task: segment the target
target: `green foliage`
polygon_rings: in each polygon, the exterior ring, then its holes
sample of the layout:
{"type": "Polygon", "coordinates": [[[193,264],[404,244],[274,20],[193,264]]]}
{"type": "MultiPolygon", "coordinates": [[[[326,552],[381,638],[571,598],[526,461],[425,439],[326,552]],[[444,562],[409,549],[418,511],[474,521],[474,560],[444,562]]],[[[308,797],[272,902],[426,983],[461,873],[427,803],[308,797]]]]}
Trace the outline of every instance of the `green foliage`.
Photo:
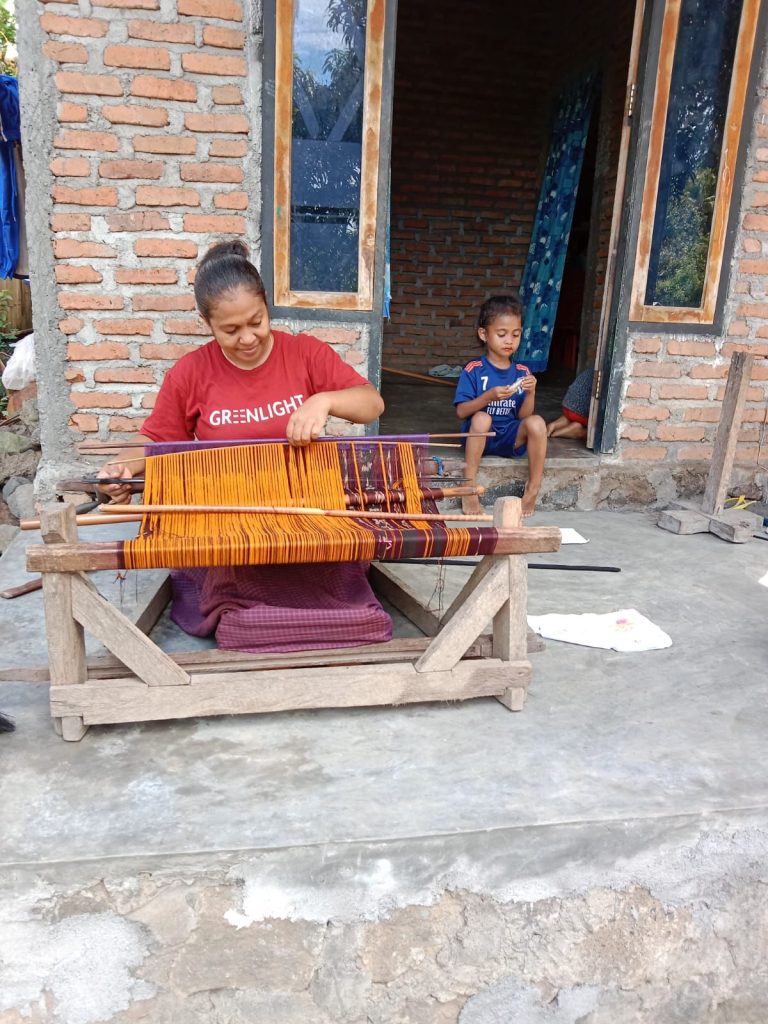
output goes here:
{"type": "Polygon", "coordinates": [[[664,239],[660,250],[654,302],[659,305],[683,308],[697,308],[701,302],[706,272],[711,227],[717,183],[717,172],[713,168],[703,167],[687,180],[682,190],[671,196],[667,204],[664,239]]]}
{"type": "Polygon", "coordinates": [[[15,15],[8,9],[4,0],[0,0],[0,73],[16,76],[17,72],[15,40],[16,42],[16,22],[15,15]]]}
{"type": "MultiPolygon", "coordinates": [[[[11,292],[6,290],[0,290],[0,367],[4,367],[11,353],[11,343],[17,338],[17,330],[11,325],[9,316],[13,298],[11,292]]],[[[0,381],[0,419],[5,418],[7,405],[7,392],[0,381]]]]}

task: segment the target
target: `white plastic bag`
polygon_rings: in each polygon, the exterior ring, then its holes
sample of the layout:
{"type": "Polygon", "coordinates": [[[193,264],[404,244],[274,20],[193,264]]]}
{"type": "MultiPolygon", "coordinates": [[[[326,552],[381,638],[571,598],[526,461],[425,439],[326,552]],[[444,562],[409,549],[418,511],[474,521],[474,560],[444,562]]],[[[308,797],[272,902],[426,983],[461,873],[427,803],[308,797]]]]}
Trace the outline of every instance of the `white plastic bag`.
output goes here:
{"type": "Polygon", "coordinates": [[[2,374],[2,382],[5,388],[10,391],[19,391],[36,379],[34,336],[33,332],[16,343],[14,350],[2,374]]]}

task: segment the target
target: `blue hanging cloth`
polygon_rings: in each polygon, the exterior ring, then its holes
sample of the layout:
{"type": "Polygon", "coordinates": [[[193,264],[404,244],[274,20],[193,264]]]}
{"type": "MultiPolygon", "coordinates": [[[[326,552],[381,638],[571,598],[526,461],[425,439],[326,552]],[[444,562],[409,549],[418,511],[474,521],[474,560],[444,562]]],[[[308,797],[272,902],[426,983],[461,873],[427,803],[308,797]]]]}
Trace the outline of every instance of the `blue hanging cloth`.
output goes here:
{"type": "Polygon", "coordinates": [[[534,372],[541,372],[547,368],[563,273],[597,82],[596,76],[591,73],[565,87],[558,98],[549,151],[526,264],[520,290],[520,296],[525,310],[522,341],[516,357],[534,372]]]}
{"type": "Polygon", "coordinates": [[[14,149],[21,139],[18,83],[14,76],[0,74],[0,278],[10,278],[14,274],[19,257],[20,221],[18,187],[14,149]]]}

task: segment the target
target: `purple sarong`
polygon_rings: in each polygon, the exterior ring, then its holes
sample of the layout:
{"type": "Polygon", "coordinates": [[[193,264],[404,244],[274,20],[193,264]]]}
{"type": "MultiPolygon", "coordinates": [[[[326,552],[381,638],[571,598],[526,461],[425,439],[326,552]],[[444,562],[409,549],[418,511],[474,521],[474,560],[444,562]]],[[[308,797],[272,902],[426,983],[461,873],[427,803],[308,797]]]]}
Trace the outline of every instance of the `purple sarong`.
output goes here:
{"type": "Polygon", "coordinates": [[[252,652],[279,652],[353,646],[382,642],[391,639],[393,623],[374,595],[367,578],[367,562],[197,568],[172,571],[173,600],[170,618],[186,632],[198,636],[216,635],[218,648],[252,652]]]}

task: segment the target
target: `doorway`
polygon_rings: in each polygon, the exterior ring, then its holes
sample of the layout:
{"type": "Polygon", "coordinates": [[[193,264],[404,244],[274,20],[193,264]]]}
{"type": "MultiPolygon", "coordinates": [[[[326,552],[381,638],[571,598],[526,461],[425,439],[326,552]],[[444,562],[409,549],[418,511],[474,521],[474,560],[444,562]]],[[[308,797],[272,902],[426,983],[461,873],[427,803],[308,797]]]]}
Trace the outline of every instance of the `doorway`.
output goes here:
{"type": "Polygon", "coordinates": [[[595,0],[579,5],[578,47],[574,47],[573,5],[567,0],[538,5],[522,0],[501,4],[488,0],[472,5],[472,16],[459,0],[441,5],[439,19],[430,0],[398,0],[392,134],[390,229],[391,277],[390,318],[383,323],[382,388],[387,406],[381,429],[406,432],[457,429],[450,388],[444,384],[429,384],[402,373],[442,376],[444,382],[479,351],[474,327],[479,306],[489,295],[519,290],[527,256],[549,144],[554,102],[564,82],[588,70],[598,75],[602,87],[591,118],[548,367],[540,377],[537,408],[546,418],[557,416],[564,390],[579,370],[594,364],[622,129],[627,76],[636,0],[595,0]]]}

